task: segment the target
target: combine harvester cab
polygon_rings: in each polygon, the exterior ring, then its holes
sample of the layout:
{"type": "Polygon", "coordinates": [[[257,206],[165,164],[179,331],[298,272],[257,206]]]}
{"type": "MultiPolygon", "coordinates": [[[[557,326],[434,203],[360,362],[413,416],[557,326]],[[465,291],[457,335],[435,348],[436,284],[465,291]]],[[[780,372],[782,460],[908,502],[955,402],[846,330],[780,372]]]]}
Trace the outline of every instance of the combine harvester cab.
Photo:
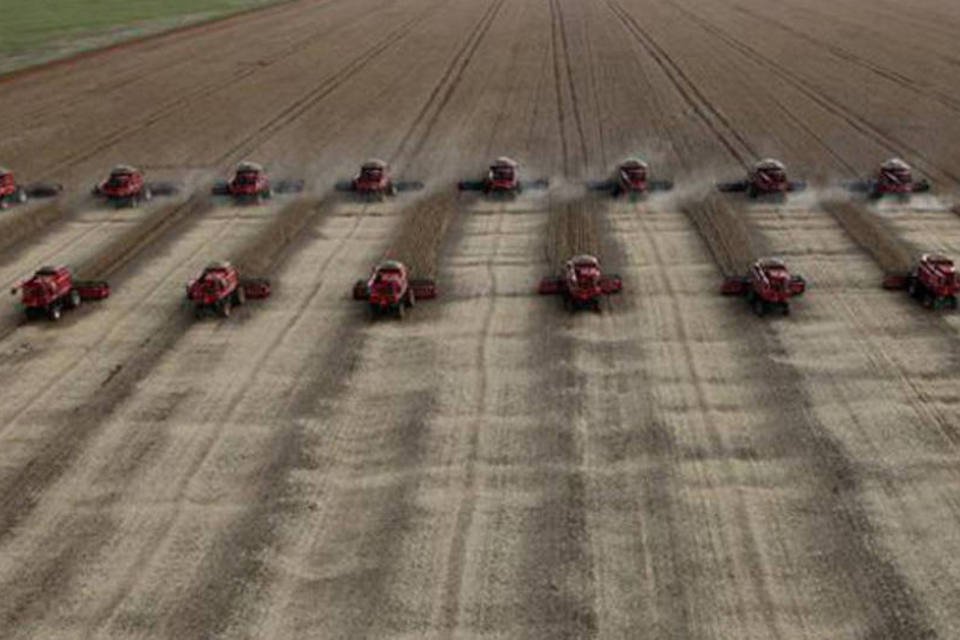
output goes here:
{"type": "Polygon", "coordinates": [[[541,190],[549,188],[549,180],[545,178],[530,181],[521,179],[521,175],[518,162],[506,157],[499,157],[490,166],[485,177],[481,180],[475,181],[460,181],[457,186],[460,191],[480,191],[488,197],[502,197],[515,198],[526,190],[541,190]]]}
{"type": "Polygon", "coordinates": [[[33,198],[46,198],[58,196],[63,190],[62,185],[50,183],[36,183],[25,186],[19,185],[12,170],[0,167],[0,210],[6,209],[12,206],[23,204],[33,198]]]}
{"type": "Polygon", "coordinates": [[[606,296],[618,294],[623,290],[622,278],[616,274],[607,275],[603,274],[599,261],[594,255],[577,255],[565,262],[558,275],[544,278],[540,281],[537,292],[541,295],[561,295],[565,308],[572,312],[577,310],[588,309],[602,313],[602,302],[606,296]]]}
{"type": "Polygon", "coordinates": [[[954,262],[949,258],[940,254],[922,254],[913,269],[909,273],[888,275],[883,282],[884,288],[892,290],[906,290],[910,296],[918,300],[928,309],[956,309],[958,305],[958,295],[960,295],[960,283],[954,262]]]}
{"type": "Polygon", "coordinates": [[[850,191],[866,195],[869,199],[878,200],[891,195],[903,201],[909,200],[911,195],[919,193],[928,193],[931,189],[931,184],[925,179],[916,179],[911,166],[900,158],[892,158],[881,164],[874,177],[867,179],[848,183],[844,186],[850,191]]]}
{"type": "Polygon", "coordinates": [[[117,206],[128,206],[135,207],[152,200],[154,196],[171,196],[179,193],[179,186],[169,182],[146,182],[144,173],[137,168],[127,165],[118,165],[111,169],[108,177],[92,189],[92,195],[105,200],[117,206]]]}
{"type": "Polygon", "coordinates": [[[236,267],[228,262],[214,262],[209,265],[186,285],[186,298],[193,305],[196,317],[201,317],[210,313],[226,318],[231,315],[233,307],[243,305],[249,299],[264,299],[272,293],[269,281],[263,278],[243,278],[236,267]]]}
{"type": "Polygon", "coordinates": [[[716,188],[722,193],[745,193],[751,199],[757,199],[761,198],[781,201],[785,200],[788,193],[802,191],[807,188],[806,182],[789,180],[785,165],[778,160],[768,158],[759,161],[752,167],[745,179],[736,181],[719,183],[716,188]]]}
{"type": "Polygon", "coordinates": [[[236,204],[260,204],[278,194],[301,193],[304,188],[304,180],[283,180],[273,184],[264,168],[259,164],[245,160],[236,166],[233,176],[229,180],[216,182],[212,188],[212,194],[216,196],[227,196],[233,199],[236,204]]]}
{"type": "Polygon", "coordinates": [[[615,198],[625,196],[633,198],[642,198],[653,192],[661,192],[673,190],[674,185],[673,181],[661,179],[655,180],[650,178],[649,166],[643,159],[631,158],[622,162],[615,171],[613,176],[606,180],[588,183],[588,190],[608,193],[615,198]]]}
{"type": "Polygon", "coordinates": [[[372,159],[362,164],[359,171],[351,180],[338,182],[335,187],[337,191],[354,193],[361,198],[383,200],[396,195],[401,192],[423,190],[424,184],[418,181],[394,181],[390,167],[384,160],[372,159]]]}
{"type": "Polygon", "coordinates": [[[21,282],[11,290],[11,294],[21,293],[21,302],[28,320],[45,317],[53,321],[59,320],[64,310],[76,309],[84,301],[93,301],[105,299],[111,294],[109,284],[103,281],[74,281],[70,268],[63,266],[47,266],[37,270],[32,277],[21,282]]]}
{"type": "Polygon", "coordinates": [[[728,278],[724,281],[721,291],[724,295],[733,295],[745,297],[748,303],[758,316],[763,316],[770,312],[779,310],[782,315],[788,315],[790,311],[790,301],[793,297],[803,295],[806,289],[806,282],[803,277],[791,274],[782,260],[775,258],[762,258],[751,265],[747,275],[728,278]]]}
{"type": "Polygon", "coordinates": [[[400,319],[404,317],[405,311],[414,307],[417,301],[436,298],[438,293],[435,281],[428,279],[411,279],[406,265],[396,260],[385,260],[376,265],[367,280],[359,280],[355,283],[352,294],[354,300],[367,302],[373,318],[390,314],[400,319]]]}

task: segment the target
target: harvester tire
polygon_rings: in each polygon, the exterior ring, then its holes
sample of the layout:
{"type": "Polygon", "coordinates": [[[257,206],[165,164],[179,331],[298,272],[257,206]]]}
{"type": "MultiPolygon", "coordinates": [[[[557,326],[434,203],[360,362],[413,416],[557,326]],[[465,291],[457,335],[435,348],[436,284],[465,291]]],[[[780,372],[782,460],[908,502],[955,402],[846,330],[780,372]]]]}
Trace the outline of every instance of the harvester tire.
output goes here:
{"type": "Polygon", "coordinates": [[[75,309],[81,305],[82,299],[78,290],[72,289],[68,295],[68,307],[71,309],[75,309]]]}
{"type": "Polygon", "coordinates": [[[782,306],[781,311],[783,316],[788,316],[790,313],[790,308],[789,303],[783,303],[782,306]]]}
{"type": "Polygon", "coordinates": [[[28,199],[28,195],[26,191],[23,187],[18,187],[12,197],[14,202],[20,204],[26,203],[28,199]]]}
{"type": "Polygon", "coordinates": [[[405,313],[405,304],[402,302],[396,305],[396,316],[398,320],[403,320],[405,313]]]}
{"type": "Polygon", "coordinates": [[[415,305],[415,294],[412,288],[409,288],[406,298],[405,303],[408,308],[413,308],[415,305]]]}
{"type": "Polygon", "coordinates": [[[757,297],[753,301],[753,309],[757,316],[761,317],[765,315],[766,311],[766,304],[761,298],[757,297]]]}
{"type": "Polygon", "coordinates": [[[218,305],[218,312],[221,317],[225,318],[229,318],[231,314],[232,308],[231,302],[229,298],[224,298],[218,305]]]}
{"type": "Polygon", "coordinates": [[[56,321],[60,320],[62,313],[61,307],[57,304],[53,304],[48,308],[47,312],[48,318],[52,321],[56,321]]]}
{"type": "Polygon", "coordinates": [[[232,297],[232,303],[237,306],[241,306],[245,303],[246,299],[245,291],[242,286],[238,286],[235,290],[232,297]]]}

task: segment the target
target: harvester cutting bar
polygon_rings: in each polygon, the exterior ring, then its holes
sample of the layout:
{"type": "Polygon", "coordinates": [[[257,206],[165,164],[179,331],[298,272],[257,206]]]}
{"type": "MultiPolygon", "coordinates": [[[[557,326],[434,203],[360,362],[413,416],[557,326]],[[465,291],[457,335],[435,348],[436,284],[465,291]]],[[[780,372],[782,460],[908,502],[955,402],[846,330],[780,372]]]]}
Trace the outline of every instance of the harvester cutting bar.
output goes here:
{"type": "Polygon", "coordinates": [[[74,281],[73,285],[82,300],[87,301],[93,301],[107,299],[111,293],[110,285],[105,281],[74,281]]]}
{"type": "Polygon", "coordinates": [[[242,278],[240,284],[247,299],[263,299],[271,296],[271,284],[269,280],[265,278],[242,278]]]}
{"type": "Polygon", "coordinates": [[[414,297],[418,300],[432,299],[438,297],[438,290],[435,281],[428,279],[411,279],[409,282],[409,288],[413,291],[414,297]]]}

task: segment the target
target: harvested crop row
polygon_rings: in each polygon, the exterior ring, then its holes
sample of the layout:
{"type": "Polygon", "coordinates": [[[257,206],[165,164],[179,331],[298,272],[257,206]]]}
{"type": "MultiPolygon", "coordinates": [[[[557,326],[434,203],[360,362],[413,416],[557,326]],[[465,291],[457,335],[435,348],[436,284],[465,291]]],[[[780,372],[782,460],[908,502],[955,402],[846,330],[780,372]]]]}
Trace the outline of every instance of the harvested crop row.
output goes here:
{"type": "Polygon", "coordinates": [[[689,201],[681,207],[693,224],[709,249],[724,276],[733,276],[743,272],[752,261],[769,252],[763,239],[749,227],[734,206],[721,197],[712,196],[700,201],[689,201]]]}
{"type": "Polygon", "coordinates": [[[265,276],[278,263],[283,251],[307,228],[308,224],[316,219],[320,214],[328,209],[327,199],[303,199],[294,201],[279,211],[273,220],[257,233],[231,257],[231,261],[238,267],[241,273],[265,276]]]}
{"type": "Polygon", "coordinates": [[[24,207],[12,212],[6,212],[0,219],[0,251],[5,251],[20,242],[34,235],[67,215],[68,209],[60,202],[51,202],[36,208],[24,207]]]}
{"type": "Polygon", "coordinates": [[[823,204],[823,208],[835,218],[839,224],[858,245],[871,255],[887,274],[908,272],[913,262],[912,255],[918,252],[911,244],[899,237],[876,215],[865,207],[852,203],[832,201],[823,204]]]}
{"type": "Polygon", "coordinates": [[[187,201],[163,207],[149,213],[139,222],[107,243],[94,254],[75,267],[76,277],[83,280],[95,280],[107,278],[131,261],[145,249],[180,224],[205,213],[212,207],[211,201],[205,196],[193,196],[187,201]]]}
{"type": "Polygon", "coordinates": [[[563,203],[551,210],[546,233],[546,257],[552,267],[556,267],[572,256],[580,254],[591,254],[603,260],[599,224],[600,207],[594,202],[587,199],[579,199],[563,203]]]}
{"type": "Polygon", "coordinates": [[[442,192],[427,197],[408,206],[402,212],[402,226],[398,236],[391,244],[386,254],[405,263],[416,277],[435,278],[437,274],[439,253],[451,222],[458,211],[457,195],[450,193],[442,192]]]}

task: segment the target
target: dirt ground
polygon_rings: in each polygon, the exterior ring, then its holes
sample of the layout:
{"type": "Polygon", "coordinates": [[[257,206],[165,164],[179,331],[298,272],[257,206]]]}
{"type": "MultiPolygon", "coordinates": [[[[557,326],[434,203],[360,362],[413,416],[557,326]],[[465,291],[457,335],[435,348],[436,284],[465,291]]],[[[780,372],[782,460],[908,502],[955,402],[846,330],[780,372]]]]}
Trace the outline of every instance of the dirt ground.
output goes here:
{"type": "Polygon", "coordinates": [[[7,80],[0,91],[0,159],[28,180],[59,180],[73,196],[0,213],[0,280],[10,286],[41,264],[61,262],[112,282],[114,296],[65,315],[61,323],[25,323],[10,297],[0,319],[0,639],[311,638],[960,638],[960,316],[930,312],[879,283],[926,248],[960,255],[960,216],[950,210],[960,180],[959,5],[945,0],[871,0],[715,0],[389,0],[304,0],[7,80]],[[199,191],[248,156],[277,175],[306,179],[306,193],[243,209],[202,196],[127,210],[105,209],[81,196],[110,165],[126,161],[199,191]],[[742,301],[719,296],[721,280],[761,254],[781,255],[810,285],[788,318],[756,318],[742,301]],[[207,262],[221,258],[273,279],[274,296],[239,309],[227,320],[193,318],[182,287],[207,262]],[[419,303],[403,321],[372,321],[349,292],[385,254],[438,281],[440,298],[419,303]],[[535,288],[568,254],[593,251],[626,285],[602,313],[571,314],[535,288]],[[934,195],[905,204],[850,204],[832,185],[863,175],[892,154],[903,156],[934,183],[934,195]],[[739,177],[753,158],[776,155],[813,188],[778,207],[709,195],[714,180],[739,177]],[[634,204],[584,195],[583,185],[633,153],[648,157],[656,174],[676,181],[674,192],[634,204]],[[371,155],[389,160],[402,177],[426,181],[425,191],[371,204],[333,195],[329,187],[371,155]],[[499,154],[517,158],[530,178],[549,176],[552,188],[505,202],[454,192],[455,180],[475,178],[499,154]]]}

